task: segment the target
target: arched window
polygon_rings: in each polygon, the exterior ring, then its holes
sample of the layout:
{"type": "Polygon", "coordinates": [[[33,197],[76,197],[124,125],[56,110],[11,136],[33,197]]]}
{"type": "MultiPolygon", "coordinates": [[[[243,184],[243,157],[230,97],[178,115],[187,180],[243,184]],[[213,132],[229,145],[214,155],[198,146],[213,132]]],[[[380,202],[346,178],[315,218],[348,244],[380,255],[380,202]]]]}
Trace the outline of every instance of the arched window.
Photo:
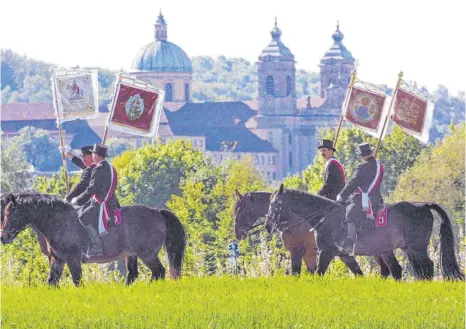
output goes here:
{"type": "Polygon", "coordinates": [[[173,101],[173,88],[171,83],[167,83],[165,87],[165,101],[169,102],[173,101]]]}
{"type": "Polygon", "coordinates": [[[292,154],[293,153],[289,152],[289,167],[292,168],[293,166],[293,159],[292,154]]]}
{"type": "Polygon", "coordinates": [[[289,96],[292,92],[292,84],[291,77],[289,76],[287,76],[286,81],[286,95],[289,96]]]}
{"type": "Polygon", "coordinates": [[[291,132],[288,136],[288,143],[291,144],[292,144],[292,136],[291,132]]]}
{"type": "Polygon", "coordinates": [[[189,84],[187,83],[185,83],[184,90],[185,96],[185,100],[186,102],[189,101],[189,84]]]}
{"type": "Polygon", "coordinates": [[[270,74],[266,79],[266,94],[269,95],[274,95],[274,80],[272,76],[270,74]]]}

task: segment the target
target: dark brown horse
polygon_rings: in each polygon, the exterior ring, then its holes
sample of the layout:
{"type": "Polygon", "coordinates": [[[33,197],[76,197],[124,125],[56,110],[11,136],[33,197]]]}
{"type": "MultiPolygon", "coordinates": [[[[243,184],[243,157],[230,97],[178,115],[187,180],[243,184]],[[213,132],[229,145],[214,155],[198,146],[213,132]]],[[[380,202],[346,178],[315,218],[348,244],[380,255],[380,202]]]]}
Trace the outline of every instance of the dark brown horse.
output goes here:
{"type": "Polygon", "coordinates": [[[158,254],[163,245],[165,245],[169,262],[169,273],[172,278],[177,278],[181,276],[181,269],[186,242],[185,230],[177,217],[169,211],[149,208],[144,206],[131,206],[122,208],[122,223],[118,225],[109,225],[108,234],[102,237],[104,249],[104,257],[88,258],[84,256],[88,248],[88,235],[77,219],[77,214],[72,205],[54,196],[43,194],[10,194],[1,196],[2,217],[1,222],[1,242],[5,244],[12,242],[21,231],[28,227],[33,229],[44,236],[47,243],[46,253],[49,257],[50,269],[48,281],[49,285],[57,285],[59,281],[66,263],[70,270],[74,284],[78,286],[81,281],[82,272],[81,263],[104,263],[122,259],[126,260],[127,272],[126,283],[131,284],[138,276],[137,262],[138,258],[149,267],[152,273],[151,279],[163,279],[165,275],[165,269],[159,259],[158,254]]]}
{"type": "MultiPolygon", "coordinates": [[[[430,210],[434,210],[441,216],[440,237],[440,259],[443,277],[447,279],[457,279],[464,280],[464,276],[459,267],[455,255],[453,234],[449,217],[441,207],[434,203],[417,203],[401,202],[388,206],[388,224],[383,227],[375,227],[374,222],[367,220],[358,233],[355,249],[355,255],[371,256],[381,256],[392,274],[397,279],[401,279],[401,266],[393,256],[393,250],[400,248],[406,253],[411,264],[416,278],[429,280],[433,278],[433,263],[429,257],[427,250],[432,232],[434,218],[430,210]]],[[[295,225],[303,223],[303,217],[310,227],[314,227],[317,232],[317,245],[321,251],[317,270],[319,274],[324,274],[330,262],[339,252],[335,246],[335,241],[340,241],[345,234],[344,215],[343,207],[332,200],[300,191],[284,189],[283,185],[272,195],[266,223],[267,229],[272,232],[276,227],[280,230],[286,230],[295,225]]]]}
{"type": "MultiPolygon", "coordinates": [[[[292,274],[296,275],[300,273],[303,259],[307,267],[307,270],[311,273],[315,272],[317,268],[317,258],[318,252],[314,232],[310,232],[308,224],[303,222],[302,224],[298,225],[287,231],[283,231],[281,235],[284,247],[290,252],[291,260],[292,274]]],[[[236,191],[237,197],[234,207],[235,225],[235,235],[238,240],[244,239],[249,233],[258,219],[265,218],[269,208],[271,192],[251,192],[243,195],[236,191]]],[[[363,275],[362,271],[354,258],[346,254],[341,254],[340,258],[355,275],[363,275]]]]}

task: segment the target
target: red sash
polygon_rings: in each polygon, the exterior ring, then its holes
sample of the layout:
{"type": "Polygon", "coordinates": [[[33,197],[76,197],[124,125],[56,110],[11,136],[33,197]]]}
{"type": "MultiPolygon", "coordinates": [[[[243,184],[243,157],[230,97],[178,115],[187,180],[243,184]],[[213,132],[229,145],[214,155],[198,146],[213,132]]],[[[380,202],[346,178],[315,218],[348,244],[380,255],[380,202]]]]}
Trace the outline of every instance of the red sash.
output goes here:
{"type": "Polygon", "coordinates": [[[112,181],[108,192],[104,200],[102,200],[94,193],[93,197],[100,205],[99,217],[98,221],[99,225],[99,234],[104,235],[108,233],[107,228],[108,228],[107,224],[110,219],[110,215],[107,202],[113,195],[116,189],[117,178],[117,174],[113,166],[109,164],[111,171],[111,179],[112,181]]]}
{"type": "Polygon", "coordinates": [[[376,159],[377,165],[377,170],[374,179],[369,187],[367,192],[365,192],[358,186],[357,190],[354,194],[361,194],[362,196],[362,204],[363,208],[366,212],[366,216],[371,219],[374,219],[374,215],[371,202],[369,196],[376,188],[380,185],[384,170],[383,165],[377,160],[376,159]]]}
{"type": "Polygon", "coordinates": [[[334,163],[336,165],[340,172],[342,179],[343,184],[344,184],[346,179],[345,176],[345,172],[343,167],[340,162],[336,159],[334,158],[330,158],[327,162],[326,167],[326,171],[327,169],[327,167],[332,163],[334,163]]]}

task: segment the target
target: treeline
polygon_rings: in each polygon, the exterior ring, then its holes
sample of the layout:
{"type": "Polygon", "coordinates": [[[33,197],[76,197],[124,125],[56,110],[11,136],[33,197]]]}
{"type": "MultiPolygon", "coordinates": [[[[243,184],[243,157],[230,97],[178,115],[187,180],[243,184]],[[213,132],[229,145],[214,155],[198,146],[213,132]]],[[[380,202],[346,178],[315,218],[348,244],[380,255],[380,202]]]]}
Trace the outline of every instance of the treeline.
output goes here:
{"type": "MultiPolygon", "coordinates": [[[[215,58],[207,56],[192,57],[193,71],[193,100],[197,102],[202,101],[217,101],[252,100],[256,98],[258,86],[257,65],[241,58],[229,58],[222,56],[215,58]]],[[[51,102],[50,77],[50,69],[57,66],[16,54],[12,50],[2,49],[1,54],[1,83],[2,103],[29,102],[51,102]]],[[[424,88],[420,88],[422,93],[435,103],[434,118],[431,133],[431,141],[441,138],[447,133],[449,124],[458,124],[465,121],[465,95],[464,91],[456,95],[451,95],[445,86],[439,85],[437,89],[431,92],[424,88]]],[[[296,93],[297,97],[310,95],[316,97],[320,95],[320,78],[318,73],[311,73],[304,70],[296,70],[296,93]]],[[[116,72],[100,68],[94,68],[99,70],[99,99],[102,105],[108,102],[113,91],[112,86],[116,72]]],[[[392,89],[388,86],[381,86],[390,94],[392,89]]]]}
{"type": "MultiPolygon", "coordinates": [[[[119,175],[118,197],[123,205],[139,204],[168,208],[180,218],[188,233],[188,243],[183,271],[186,275],[199,276],[228,274],[231,270],[227,258],[227,244],[235,239],[234,230],[233,205],[235,201],[235,189],[242,193],[262,190],[271,191],[277,187],[265,184],[263,176],[254,169],[252,159],[233,160],[218,167],[204,154],[192,148],[189,143],[178,140],[164,145],[146,145],[141,148],[127,151],[111,160],[119,175]]],[[[426,147],[397,128],[386,137],[379,154],[385,168],[383,195],[389,202],[406,201],[435,201],[447,210],[454,222],[458,251],[462,249],[464,242],[465,155],[466,125],[457,126],[451,126],[448,135],[434,145],[426,147]]],[[[2,277],[5,282],[20,284],[31,282],[44,282],[47,275],[47,259],[41,255],[36,242],[30,232],[23,232],[12,245],[5,246],[1,255],[2,277]]],[[[252,235],[240,243],[239,267],[241,275],[252,276],[289,273],[290,267],[289,258],[277,236],[269,236],[264,232],[252,235]]],[[[337,153],[338,158],[344,164],[348,177],[359,162],[355,151],[358,144],[364,141],[375,143],[372,138],[355,128],[342,130],[337,153]]],[[[289,177],[284,181],[287,187],[315,192],[322,184],[324,164],[321,156],[317,155],[313,163],[299,175],[289,177]]],[[[65,193],[63,179],[58,174],[50,178],[37,176],[32,183],[34,190],[63,197],[65,193]]],[[[112,265],[85,265],[85,278],[103,281],[121,281],[122,277],[112,265]]],[[[438,221],[436,221],[430,253],[434,260],[437,274],[439,265],[438,244],[438,221]]],[[[340,261],[332,262],[330,270],[333,275],[348,276],[348,271],[340,261]]],[[[365,273],[378,273],[374,265],[367,257],[358,257],[365,273]]],[[[409,269],[404,265],[405,276],[409,276],[409,269]]],[[[464,255],[460,255],[461,262],[464,266],[464,255]]],[[[397,255],[400,259],[403,264],[403,255],[397,255]]],[[[328,132],[326,137],[332,137],[332,132],[328,132]]],[[[70,274],[66,271],[67,281],[70,274]]],[[[143,274],[146,268],[141,266],[143,274]]],[[[76,182],[77,176],[71,179],[76,182]]]]}

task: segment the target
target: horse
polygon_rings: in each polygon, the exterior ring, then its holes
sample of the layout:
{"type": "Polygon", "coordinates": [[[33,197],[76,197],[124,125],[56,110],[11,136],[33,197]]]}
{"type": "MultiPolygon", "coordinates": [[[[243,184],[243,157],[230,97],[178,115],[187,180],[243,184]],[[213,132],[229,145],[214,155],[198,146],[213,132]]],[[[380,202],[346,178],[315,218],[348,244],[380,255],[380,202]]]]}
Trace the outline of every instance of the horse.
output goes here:
{"type": "MultiPolygon", "coordinates": [[[[376,256],[380,255],[395,279],[400,280],[402,271],[400,265],[394,256],[393,251],[399,248],[405,252],[412,267],[416,279],[433,280],[433,262],[429,257],[427,249],[432,232],[434,218],[431,210],[435,211],[441,216],[440,237],[440,260],[443,277],[448,280],[464,280],[464,275],[461,271],[455,256],[454,239],[450,220],[444,209],[435,203],[411,203],[404,201],[387,206],[388,214],[388,221],[384,227],[375,227],[374,221],[367,220],[358,233],[354,251],[355,255],[368,256],[376,256]]],[[[276,229],[285,230],[292,226],[303,222],[303,217],[308,216],[305,220],[317,233],[317,245],[321,252],[319,257],[317,273],[323,275],[331,261],[339,251],[335,245],[335,241],[339,241],[346,235],[346,229],[344,223],[344,206],[326,198],[301,191],[285,189],[282,183],[280,188],[272,194],[269,210],[266,219],[267,231],[272,232],[276,229]]]]}
{"type": "MultiPolygon", "coordinates": [[[[302,261],[304,260],[309,273],[313,274],[317,268],[317,259],[318,251],[314,232],[310,232],[304,223],[295,227],[291,230],[284,231],[281,235],[283,244],[290,254],[292,274],[297,276],[301,271],[302,261]]],[[[271,192],[250,192],[243,195],[236,191],[236,198],[234,206],[235,226],[235,234],[237,240],[241,240],[248,236],[251,229],[260,225],[254,225],[259,218],[265,217],[269,208],[271,192]]],[[[355,275],[364,275],[360,268],[354,257],[344,254],[340,254],[339,257],[355,275]]]]}
{"type": "Polygon", "coordinates": [[[138,276],[137,262],[138,258],[152,271],[151,280],[165,279],[165,269],[159,259],[158,254],[163,245],[165,245],[169,262],[169,277],[176,279],[181,276],[181,270],[186,243],[186,234],[183,226],[177,217],[168,210],[151,208],[139,205],[122,207],[121,211],[122,223],[118,225],[109,222],[108,234],[102,237],[104,252],[102,256],[86,258],[85,254],[88,249],[89,243],[87,232],[78,220],[77,212],[71,204],[55,196],[37,193],[1,195],[1,243],[6,244],[11,243],[21,231],[30,227],[43,236],[47,243],[46,253],[49,257],[50,270],[48,280],[48,285],[57,286],[59,282],[66,262],[71,273],[73,282],[77,286],[81,285],[82,263],[106,263],[125,258],[127,271],[126,284],[129,285],[135,281],[138,276]]]}

